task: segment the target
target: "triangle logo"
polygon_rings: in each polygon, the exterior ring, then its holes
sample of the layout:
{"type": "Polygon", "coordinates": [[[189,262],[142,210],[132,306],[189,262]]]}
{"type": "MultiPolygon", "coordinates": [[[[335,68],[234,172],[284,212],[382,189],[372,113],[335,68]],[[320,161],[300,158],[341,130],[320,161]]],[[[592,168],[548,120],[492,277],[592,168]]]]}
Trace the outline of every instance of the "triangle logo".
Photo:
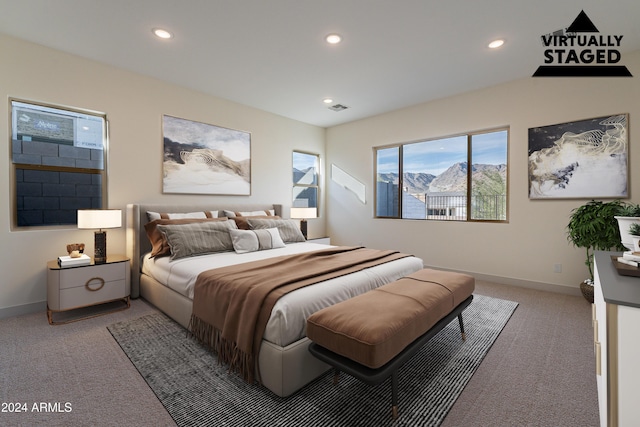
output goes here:
{"type": "Polygon", "coordinates": [[[597,28],[583,10],[580,13],[570,26],[566,30],[567,33],[599,33],[599,30],[597,28]]]}
{"type": "Polygon", "coordinates": [[[582,9],[568,28],[556,31],[541,36],[542,43],[545,48],[544,53],[544,65],[540,65],[532,77],[633,77],[626,66],[619,64],[621,57],[620,49],[623,35],[602,35],[593,22],[582,9]]]}

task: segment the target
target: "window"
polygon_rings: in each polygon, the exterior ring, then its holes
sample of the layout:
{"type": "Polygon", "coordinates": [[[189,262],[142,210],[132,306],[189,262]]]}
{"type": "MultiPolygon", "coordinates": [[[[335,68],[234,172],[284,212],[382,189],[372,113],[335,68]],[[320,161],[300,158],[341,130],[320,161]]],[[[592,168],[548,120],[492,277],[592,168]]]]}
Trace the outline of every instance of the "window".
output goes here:
{"type": "Polygon", "coordinates": [[[492,131],[471,133],[452,137],[408,143],[387,147],[374,148],[376,172],[376,217],[469,221],[507,221],[507,165],[508,129],[501,129],[492,131]]]}
{"type": "Polygon", "coordinates": [[[11,100],[11,125],[13,197],[13,227],[72,225],[77,223],[77,209],[99,209],[106,205],[106,120],[105,115],[11,100]]]}
{"type": "Polygon", "coordinates": [[[315,154],[311,154],[294,151],[293,154],[293,200],[292,207],[297,208],[314,208],[318,209],[319,177],[319,156],[315,154]]]}

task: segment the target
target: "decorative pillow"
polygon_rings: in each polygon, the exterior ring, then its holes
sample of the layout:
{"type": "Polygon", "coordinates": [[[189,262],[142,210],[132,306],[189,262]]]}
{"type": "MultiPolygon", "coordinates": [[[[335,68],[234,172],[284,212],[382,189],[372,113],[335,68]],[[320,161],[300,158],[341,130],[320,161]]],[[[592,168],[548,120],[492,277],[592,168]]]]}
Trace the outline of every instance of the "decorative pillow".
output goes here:
{"type": "Polygon", "coordinates": [[[235,228],[232,221],[209,221],[207,222],[194,222],[186,224],[158,225],[157,227],[165,236],[170,248],[172,260],[197,255],[234,250],[229,231],[235,228]]]}
{"type": "Polygon", "coordinates": [[[275,210],[271,209],[271,210],[246,211],[245,212],[239,211],[232,211],[224,210],[224,215],[229,218],[241,217],[262,216],[275,216],[275,210]]]}
{"type": "Polygon", "coordinates": [[[218,211],[203,211],[184,213],[160,213],[149,211],[147,211],[147,215],[149,222],[158,219],[173,219],[196,218],[218,218],[218,211]]]}
{"type": "MultiPolygon", "coordinates": [[[[198,218],[196,219],[191,218],[187,219],[156,219],[144,225],[145,229],[152,246],[151,257],[158,257],[171,255],[169,244],[164,234],[156,227],[159,225],[164,225],[187,224],[197,222],[212,222],[227,221],[227,218],[198,218]]],[[[231,228],[235,227],[234,223],[229,225],[231,228]]],[[[230,221],[231,224],[234,221],[230,221]]]]}
{"type": "Polygon", "coordinates": [[[234,221],[238,229],[247,230],[251,229],[248,223],[249,219],[280,219],[280,216],[269,216],[264,215],[260,216],[237,216],[229,219],[234,221]]]}
{"type": "Polygon", "coordinates": [[[250,230],[230,229],[229,233],[231,237],[234,249],[238,253],[244,253],[277,248],[286,247],[279,233],[277,228],[269,228],[271,229],[250,230]]]}
{"type": "Polygon", "coordinates": [[[260,229],[264,229],[276,227],[278,230],[282,239],[285,243],[302,242],[306,241],[300,230],[298,223],[296,221],[289,219],[249,219],[248,223],[251,229],[255,230],[260,229]]]}

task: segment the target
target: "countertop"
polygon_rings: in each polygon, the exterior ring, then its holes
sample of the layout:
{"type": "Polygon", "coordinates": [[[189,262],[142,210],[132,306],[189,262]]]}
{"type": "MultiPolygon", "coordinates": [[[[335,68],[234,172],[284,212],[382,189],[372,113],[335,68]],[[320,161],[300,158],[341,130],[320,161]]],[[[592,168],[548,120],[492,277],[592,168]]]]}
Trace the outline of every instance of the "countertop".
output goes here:
{"type": "Polygon", "coordinates": [[[621,256],[622,252],[595,251],[594,256],[594,261],[597,266],[597,270],[605,301],[607,303],[640,308],[640,277],[636,277],[620,275],[616,269],[611,259],[611,256],[621,256]]]}

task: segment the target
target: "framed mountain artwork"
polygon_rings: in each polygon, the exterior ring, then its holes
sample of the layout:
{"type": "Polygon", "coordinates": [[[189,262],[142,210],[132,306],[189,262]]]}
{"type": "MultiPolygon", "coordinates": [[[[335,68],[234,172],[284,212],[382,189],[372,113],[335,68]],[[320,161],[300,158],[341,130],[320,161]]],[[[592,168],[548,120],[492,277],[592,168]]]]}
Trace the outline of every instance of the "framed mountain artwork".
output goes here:
{"type": "Polygon", "coordinates": [[[164,115],[162,124],[164,153],[163,160],[163,193],[234,195],[251,195],[251,137],[250,133],[164,115]]]}
{"type": "Polygon", "coordinates": [[[529,199],[580,198],[590,199],[597,198],[628,198],[628,114],[620,114],[528,129],[528,157],[529,199]]]}

